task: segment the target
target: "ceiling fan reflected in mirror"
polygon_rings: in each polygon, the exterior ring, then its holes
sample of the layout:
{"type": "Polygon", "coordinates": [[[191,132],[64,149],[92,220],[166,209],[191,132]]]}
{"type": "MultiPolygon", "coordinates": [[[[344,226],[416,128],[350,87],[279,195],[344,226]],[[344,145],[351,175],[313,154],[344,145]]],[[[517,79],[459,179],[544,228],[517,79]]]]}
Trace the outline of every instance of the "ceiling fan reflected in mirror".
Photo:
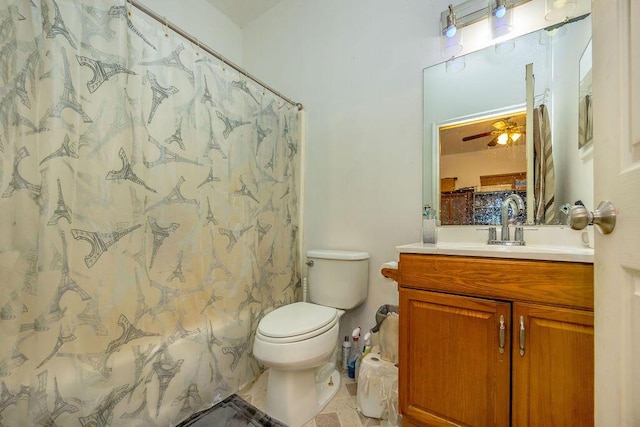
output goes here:
{"type": "Polygon", "coordinates": [[[493,130],[473,135],[467,136],[462,138],[463,143],[464,142],[489,136],[494,136],[486,146],[492,147],[498,145],[509,145],[514,143],[520,139],[520,137],[524,135],[525,131],[525,126],[520,125],[510,117],[492,123],[493,130]]]}

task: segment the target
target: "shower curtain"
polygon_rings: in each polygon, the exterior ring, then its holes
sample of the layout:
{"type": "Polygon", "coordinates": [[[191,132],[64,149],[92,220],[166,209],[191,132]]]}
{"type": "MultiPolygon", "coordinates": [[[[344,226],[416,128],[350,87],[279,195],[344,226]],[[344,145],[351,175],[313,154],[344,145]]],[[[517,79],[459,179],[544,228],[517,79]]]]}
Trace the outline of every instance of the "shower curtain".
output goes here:
{"type": "Polygon", "coordinates": [[[298,246],[299,142],[297,109],[120,0],[0,0],[0,425],[167,426],[230,395],[257,375],[260,368],[250,352],[259,318],[276,307],[294,301],[300,280],[298,246]]]}

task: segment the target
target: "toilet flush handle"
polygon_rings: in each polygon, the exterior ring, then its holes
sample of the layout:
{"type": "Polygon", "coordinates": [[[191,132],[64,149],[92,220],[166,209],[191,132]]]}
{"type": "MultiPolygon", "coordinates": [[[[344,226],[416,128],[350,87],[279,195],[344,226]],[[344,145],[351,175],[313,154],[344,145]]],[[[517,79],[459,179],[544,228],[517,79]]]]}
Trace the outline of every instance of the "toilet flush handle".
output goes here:
{"type": "Polygon", "coordinates": [[[310,260],[306,262],[306,265],[310,267],[313,267],[314,265],[314,261],[312,260],[310,260]]]}

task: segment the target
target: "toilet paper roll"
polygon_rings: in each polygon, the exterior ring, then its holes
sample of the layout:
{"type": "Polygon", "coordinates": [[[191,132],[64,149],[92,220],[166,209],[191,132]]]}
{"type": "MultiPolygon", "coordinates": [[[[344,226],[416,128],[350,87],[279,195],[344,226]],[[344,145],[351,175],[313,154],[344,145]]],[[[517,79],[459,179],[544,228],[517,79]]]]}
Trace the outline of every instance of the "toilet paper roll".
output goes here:
{"type": "Polygon", "coordinates": [[[398,280],[398,262],[394,261],[390,261],[383,263],[380,269],[381,274],[385,277],[391,280],[396,281],[398,280]]]}
{"type": "Polygon", "coordinates": [[[374,347],[368,355],[364,357],[360,365],[360,371],[358,379],[357,396],[356,400],[358,409],[363,415],[374,418],[381,418],[388,406],[388,398],[392,391],[397,391],[398,368],[394,364],[381,359],[376,347],[374,347]]]}
{"type": "Polygon", "coordinates": [[[384,268],[398,269],[398,262],[396,261],[388,261],[384,263],[383,263],[380,268],[381,270],[384,268]]]}

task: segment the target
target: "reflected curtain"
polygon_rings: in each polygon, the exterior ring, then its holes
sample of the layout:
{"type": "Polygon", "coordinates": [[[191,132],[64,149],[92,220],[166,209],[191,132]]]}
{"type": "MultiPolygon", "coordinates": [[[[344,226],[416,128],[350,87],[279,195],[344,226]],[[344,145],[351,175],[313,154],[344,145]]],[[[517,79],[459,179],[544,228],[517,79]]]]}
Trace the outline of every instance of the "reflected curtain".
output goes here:
{"type": "Polygon", "coordinates": [[[534,186],[536,204],[535,211],[535,224],[553,224],[555,220],[554,186],[555,182],[553,159],[552,141],[548,110],[546,106],[543,104],[534,109],[534,131],[533,135],[534,145],[534,165],[535,187],[534,186]]]}
{"type": "Polygon", "coordinates": [[[270,310],[293,301],[300,278],[298,248],[298,110],[136,10],[129,10],[125,1],[55,0],[19,0],[0,3],[0,329],[0,425],[124,425],[165,426],[230,395],[257,375],[260,369],[251,352],[257,321],[270,310]]]}

